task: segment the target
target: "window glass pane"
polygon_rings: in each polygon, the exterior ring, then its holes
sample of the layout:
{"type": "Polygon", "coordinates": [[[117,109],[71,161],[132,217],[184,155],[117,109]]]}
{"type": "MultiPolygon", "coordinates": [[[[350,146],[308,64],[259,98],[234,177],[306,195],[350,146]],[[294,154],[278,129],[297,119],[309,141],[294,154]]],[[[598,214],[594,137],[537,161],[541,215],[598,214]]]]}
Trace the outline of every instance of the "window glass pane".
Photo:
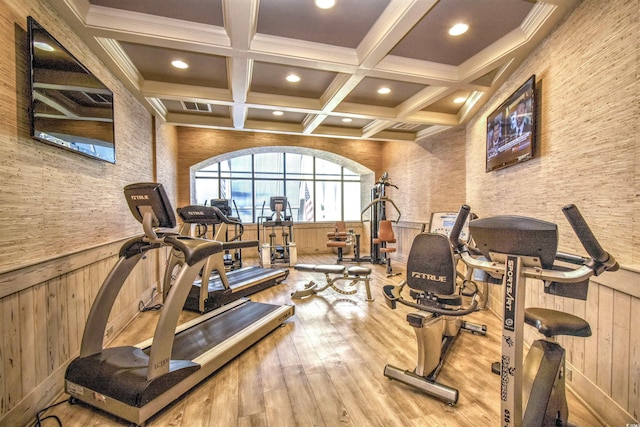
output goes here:
{"type": "Polygon", "coordinates": [[[334,179],[338,180],[341,179],[341,166],[337,164],[321,159],[316,159],[316,177],[319,179],[334,179]]]}
{"type": "Polygon", "coordinates": [[[340,182],[318,181],[315,186],[316,194],[315,200],[316,206],[316,221],[333,221],[340,220],[342,216],[341,212],[342,208],[342,199],[341,184],[340,182]]]}
{"type": "Polygon", "coordinates": [[[360,196],[361,186],[360,182],[345,182],[344,185],[344,221],[361,221],[361,198],[360,196]]]}
{"type": "Polygon", "coordinates": [[[313,179],[313,157],[311,156],[292,153],[286,153],[286,169],[287,179],[313,179]]]}
{"type": "Polygon", "coordinates": [[[360,176],[357,174],[346,168],[343,168],[343,172],[344,180],[347,181],[360,181],[360,176]]]}
{"type": "Polygon", "coordinates": [[[292,211],[292,215],[294,222],[298,222],[302,220],[300,214],[301,216],[301,210],[300,208],[304,202],[304,195],[300,189],[300,181],[296,180],[288,179],[286,182],[286,195],[292,211]]]}
{"type": "Polygon", "coordinates": [[[221,169],[221,176],[232,177],[238,177],[251,178],[252,173],[252,169],[251,156],[247,155],[227,160],[220,163],[221,169]]]}
{"type": "Polygon", "coordinates": [[[244,180],[236,179],[234,180],[222,180],[227,182],[227,196],[224,198],[233,200],[231,204],[235,215],[235,207],[236,205],[240,215],[241,222],[245,223],[250,223],[254,221],[253,217],[252,182],[251,180],[244,180]]]}
{"type": "Polygon", "coordinates": [[[283,179],[284,158],[284,153],[260,153],[254,155],[255,178],[283,179]]]}
{"type": "Polygon", "coordinates": [[[216,179],[197,178],[195,181],[196,191],[196,204],[204,205],[206,201],[208,206],[211,198],[219,198],[218,193],[218,180],[216,179]]]}
{"type": "Polygon", "coordinates": [[[216,164],[208,166],[208,167],[196,171],[196,177],[211,178],[216,178],[219,176],[218,169],[219,165],[217,162],[216,164]]]}
{"type": "Polygon", "coordinates": [[[314,203],[313,196],[314,186],[313,181],[301,181],[287,180],[287,192],[288,200],[291,206],[294,221],[299,222],[314,222],[314,203]]]}

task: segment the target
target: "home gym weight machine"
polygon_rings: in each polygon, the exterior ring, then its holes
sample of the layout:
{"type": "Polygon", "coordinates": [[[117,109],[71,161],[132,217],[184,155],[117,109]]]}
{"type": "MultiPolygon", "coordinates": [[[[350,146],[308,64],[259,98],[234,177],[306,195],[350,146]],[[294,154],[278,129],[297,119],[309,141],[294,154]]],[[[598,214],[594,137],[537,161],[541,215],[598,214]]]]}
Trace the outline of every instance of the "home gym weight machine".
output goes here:
{"type": "Polygon", "coordinates": [[[143,225],[144,235],[130,239],[121,247],[119,259],[107,276],[96,296],[89,313],[81,342],[80,355],[70,363],[65,374],[65,390],[71,397],[136,424],[141,424],[283,323],[294,314],[294,306],[259,303],[241,299],[177,327],[184,302],[196,277],[212,255],[224,252],[226,243],[185,236],[161,228],[175,228],[176,220],[170,202],[161,184],[153,183],[130,184],[123,190],[132,214],[143,225]],[[119,293],[130,274],[147,253],[164,248],[176,249],[184,254],[185,267],[180,270],[160,312],[153,338],[135,345],[104,348],[103,342],[109,315],[119,293]]]}
{"type": "MultiPolygon", "coordinates": [[[[360,257],[358,250],[353,258],[348,261],[357,262],[370,262],[374,264],[384,264],[387,262],[386,257],[381,255],[381,243],[378,243],[379,223],[383,220],[387,220],[387,203],[391,204],[397,213],[396,219],[390,219],[393,223],[397,223],[401,216],[401,212],[392,199],[386,195],[386,188],[390,186],[397,189],[398,187],[392,184],[387,172],[384,172],[371,190],[371,201],[361,212],[361,222],[369,221],[370,225],[370,255],[367,257],[360,257]],[[365,219],[365,214],[369,211],[370,213],[369,219],[365,219]]],[[[360,248],[359,236],[357,236],[356,248],[360,248]]]]}
{"type": "Polygon", "coordinates": [[[486,326],[464,321],[462,317],[477,310],[479,301],[483,299],[475,283],[470,280],[471,269],[461,282],[457,280],[460,276],[457,270],[457,264],[460,256],[451,241],[459,242],[463,227],[452,228],[454,221],[433,222],[443,217],[433,214],[430,229],[438,232],[419,233],[415,238],[411,247],[407,263],[407,278],[398,285],[384,285],[383,290],[387,305],[394,310],[398,303],[420,310],[407,314],[407,321],[414,329],[418,346],[417,366],[413,371],[405,370],[387,364],[384,369],[385,376],[416,388],[451,405],[457,403],[459,395],[458,390],[444,384],[437,382],[437,378],[457,337],[462,329],[477,334],[486,335],[486,326]],[[405,299],[402,295],[404,287],[408,286],[411,300],[405,299]],[[465,299],[470,301],[465,307],[465,299]]]}
{"type": "Polygon", "coordinates": [[[261,214],[258,218],[258,240],[261,242],[260,247],[260,259],[262,267],[267,267],[275,265],[292,266],[297,263],[297,249],[294,241],[293,228],[293,216],[291,208],[285,196],[271,196],[269,206],[272,214],[266,215],[264,213],[266,202],[263,202],[261,214]],[[276,229],[280,229],[281,242],[278,242],[276,229]],[[263,239],[269,238],[264,243],[261,239],[261,229],[263,239]],[[288,206],[289,212],[288,216],[286,212],[288,206]]]}
{"type": "MultiPolygon", "coordinates": [[[[281,269],[264,268],[257,266],[251,266],[227,271],[229,258],[228,254],[238,259],[231,253],[237,253],[243,249],[259,247],[259,242],[254,240],[248,241],[241,240],[244,228],[243,224],[237,219],[227,217],[222,210],[212,204],[212,206],[189,205],[176,210],[183,223],[180,231],[180,235],[189,235],[190,228],[194,225],[198,226],[219,225],[217,230],[212,239],[226,243],[224,252],[214,254],[207,260],[199,278],[195,280],[184,305],[185,309],[202,313],[208,312],[239,298],[244,297],[280,283],[288,277],[289,271],[281,269]],[[228,226],[233,226],[236,233],[227,240],[221,236],[227,236],[228,226]]],[[[184,255],[182,251],[174,249],[170,253],[165,271],[162,295],[165,300],[172,285],[177,271],[184,266],[184,255]]]]}
{"type": "MultiPolygon", "coordinates": [[[[469,221],[469,228],[477,247],[484,257],[477,257],[460,247],[462,261],[472,268],[486,271],[490,276],[503,281],[503,324],[501,361],[493,364],[492,370],[501,376],[501,426],[567,426],[568,408],[565,392],[565,349],[555,340],[557,336],[587,337],[591,335],[590,325],[580,317],[552,309],[533,307],[524,309],[526,278],[543,280],[545,292],[569,298],[586,299],[589,277],[619,268],[613,256],[604,250],[575,205],[568,205],[561,209],[589,257],[585,257],[557,252],[558,232],[556,224],[527,217],[513,216],[497,216],[469,221]],[[533,342],[523,363],[523,335],[525,323],[537,329],[547,339],[539,339],[533,342]]],[[[467,205],[461,207],[455,227],[459,227],[470,209],[467,205]]]]}

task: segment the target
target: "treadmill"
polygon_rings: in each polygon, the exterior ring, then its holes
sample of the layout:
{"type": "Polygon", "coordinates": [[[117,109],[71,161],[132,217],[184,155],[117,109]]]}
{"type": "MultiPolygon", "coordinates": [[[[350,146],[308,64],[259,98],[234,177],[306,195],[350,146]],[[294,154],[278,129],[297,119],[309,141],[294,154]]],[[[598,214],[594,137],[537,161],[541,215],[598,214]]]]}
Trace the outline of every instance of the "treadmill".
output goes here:
{"type": "MultiPolygon", "coordinates": [[[[260,246],[258,240],[244,241],[240,240],[243,230],[242,222],[227,216],[217,207],[213,206],[190,205],[176,210],[183,223],[180,234],[185,236],[190,234],[191,225],[221,225],[213,238],[217,241],[223,240],[219,237],[225,233],[228,225],[237,226],[240,231],[225,242],[223,251],[215,253],[209,257],[199,277],[194,281],[184,304],[185,309],[201,313],[205,313],[220,307],[230,302],[257,292],[280,283],[288,277],[289,271],[281,269],[264,268],[257,266],[246,267],[226,272],[225,252],[260,246]]],[[[184,264],[184,254],[179,250],[173,249],[168,257],[163,286],[163,301],[167,297],[177,271],[181,269],[184,264]]]]}
{"type": "Polygon", "coordinates": [[[294,314],[294,307],[289,305],[274,305],[238,299],[176,328],[184,302],[196,277],[212,255],[224,252],[226,243],[186,236],[159,228],[173,228],[176,224],[175,217],[163,187],[156,183],[142,183],[126,186],[124,192],[132,214],[143,224],[144,235],[132,238],[121,247],[119,259],[106,278],[98,293],[89,313],[81,344],[80,355],[71,362],[65,373],[65,390],[73,400],[78,400],[139,425],[282,324],[294,314]],[[103,348],[103,339],[111,309],[124,283],[140,260],[150,251],[168,247],[183,254],[185,264],[178,274],[161,310],[153,338],[135,345],[103,348]]]}

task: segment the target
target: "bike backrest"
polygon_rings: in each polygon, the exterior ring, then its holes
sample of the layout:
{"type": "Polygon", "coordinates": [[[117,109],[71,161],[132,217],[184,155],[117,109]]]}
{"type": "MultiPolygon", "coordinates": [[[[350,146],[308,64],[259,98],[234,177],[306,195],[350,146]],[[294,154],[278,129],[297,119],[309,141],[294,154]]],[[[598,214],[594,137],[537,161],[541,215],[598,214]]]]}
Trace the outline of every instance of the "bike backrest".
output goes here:
{"type": "Polygon", "coordinates": [[[448,238],[442,234],[432,233],[420,233],[415,238],[411,247],[407,263],[407,285],[413,289],[431,293],[446,295],[450,295],[455,293],[456,273],[456,261],[448,238]]]}

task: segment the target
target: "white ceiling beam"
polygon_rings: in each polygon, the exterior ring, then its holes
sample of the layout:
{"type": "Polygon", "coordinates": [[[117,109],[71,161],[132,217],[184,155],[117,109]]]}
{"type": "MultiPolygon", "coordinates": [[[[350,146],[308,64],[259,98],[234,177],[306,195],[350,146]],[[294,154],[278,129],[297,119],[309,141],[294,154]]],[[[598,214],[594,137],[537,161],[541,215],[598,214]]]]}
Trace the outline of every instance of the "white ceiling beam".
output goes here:
{"type": "Polygon", "coordinates": [[[358,47],[357,50],[360,66],[364,68],[372,68],[378,64],[397,44],[422,18],[434,5],[438,3],[438,0],[392,0],[387,7],[374,24],[358,47]]]}
{"type": "Polygon", "coordinates": [[[224,25],[227,31],[231,46],[234,50],[247,51],[250,49],[251,42],[256,33],[259,4],[259,0],[223,0],[222,4],[224,21],[224,25]]]}

